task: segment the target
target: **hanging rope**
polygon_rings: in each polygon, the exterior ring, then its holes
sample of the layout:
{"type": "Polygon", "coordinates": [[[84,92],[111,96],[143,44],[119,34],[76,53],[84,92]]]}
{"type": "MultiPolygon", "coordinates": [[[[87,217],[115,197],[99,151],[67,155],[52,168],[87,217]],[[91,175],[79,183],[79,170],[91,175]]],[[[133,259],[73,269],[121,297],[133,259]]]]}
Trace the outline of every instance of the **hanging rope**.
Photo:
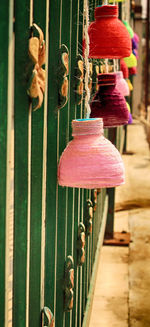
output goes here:
{"type": "Polygon", "coordinates": [[[84,29],[85,47],[85,54],[84,52],[85,58],[85,114],[86,118],[89,118],[91,110],[89,105],[90,95],[90,91],[88,86],[89,80],[89,58],[88,60],[89,54],[89,37],[88,33],[89,21],[89,15],[88,0],[84,0],[84,29]]]}

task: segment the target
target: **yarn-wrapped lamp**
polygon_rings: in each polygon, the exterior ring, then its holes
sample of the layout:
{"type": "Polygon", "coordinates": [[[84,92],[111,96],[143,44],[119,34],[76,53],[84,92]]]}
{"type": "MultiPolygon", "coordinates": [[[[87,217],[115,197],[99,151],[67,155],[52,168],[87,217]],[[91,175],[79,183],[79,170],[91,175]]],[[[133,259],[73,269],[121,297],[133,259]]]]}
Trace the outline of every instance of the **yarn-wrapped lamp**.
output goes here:
{"type": "Polygon", "coordinates": [[[127,83],[130,91],[133,91],[133,86],[130,80],[131,79],[127,79],[127,83]]]}
{"type": "Polygon", "coordinates": [[[124,167],[123,162],[121,156],[119,152],[110,141],[105,138],[103,134],[103,120],[100,118],[96,119],[82,119],[72,121],[72,127],[73,131],[72,134],[74,138],[69,143],[64,151],[61,156],[58,168],[58,184],[62,186],[82,188],[90,189],[99,188],[103,188],[114,187],[123,184],[125,179],[124,174],[124,167]]]}
{"type": "Polygon", "coordinates": [[[90,117],[93,118],[103,118],[104,126],[109,128],[127,124],[129,118],[129,114],[124,96],[121,94],[116,85],[116,73],[111,73],[109,74],[99,74],[98,77],[99,90],[96,93],[92,100],[90,105],[91,109],[91,112],[90,117]]]}
{"type": "MultiPolygon", "coordinates": [[[[121,58],[130,56],[132,50],[131,43],[131,39],[129,34],[123,23],[118,19],[118,6],[114,5],[102,5],[104,6],[99,6],[95,8],[95,21],[90,24],[88,29],[89,39],[89,58],[110,58],[112,59],[117,58],[121,58]]],[[[85,41],[83,41],[83,52],[84,54],[85,41]]]]}
{"type": "Polygon", "coordinates": [[[134,49],[138,49],[138,43],[136,42],[134,36],[132,39],[132,47],[133,51],[134,49]]]}
{"type": "Polygon", "coordinates": [[[129,32],[130,38],[133,38],[134,34],[134,31],[133,30],[127,21],[123,20],[123,24],[124,24],[128,32],[129,32]]]}
{"type": "Polygon", "coordinates": [[[132,124],[133,120],[132,118],[132,114],[130,113],[129,112],[129,117],[128,124],[132,124]]]}
{"type": "Polygon", "coordinates": [[[131,76],[132,75],[133,76],[137,74],[137,67],[133,67],[129,68],[129,75],[131,76]]]}
{"type": "Polygon", "coordinates": [[[128,68],[124,60],[122,58],[120,61],[120,68],[123,73],[124,80],[125,78],[126,80],[129,76],[129,73],[128,68]]]}
{"type": "Polygon", "coordinates": [[[124,58],[124,60],[128,68],[135,67],[137,66],[137,61],[136,57],[133,53],[128,57],[124,58]]]}
{"type": "Polygon", "coordinates": [[[134,32],[134,36],[133,37],[137,44],[139,43],[139,37],[136,32],[135,34],[134,32]]]}
{"type": "Polygon", "coordinates": [[[129,117],[128,124],[132,124],[133,121],[131,111],[130,106],[128,102],[126,102],[127,107],[129,112],[129,117]]]}
{"type": "Polygon", "coordinates": [[[139,58],[138,54],[138,50],[137,49],[133,49],[133,51],[132,51],[134,55],[135,55],[137,59],[139,58]]]}
{"type": "Polygon", "coordinates": [[[129,89],[128,85],[126,81],[123,77],[123,75],[122,71],[117,71],[116,74],[116,86],[120,92],[123,96],[129,96],[129,89]]]}

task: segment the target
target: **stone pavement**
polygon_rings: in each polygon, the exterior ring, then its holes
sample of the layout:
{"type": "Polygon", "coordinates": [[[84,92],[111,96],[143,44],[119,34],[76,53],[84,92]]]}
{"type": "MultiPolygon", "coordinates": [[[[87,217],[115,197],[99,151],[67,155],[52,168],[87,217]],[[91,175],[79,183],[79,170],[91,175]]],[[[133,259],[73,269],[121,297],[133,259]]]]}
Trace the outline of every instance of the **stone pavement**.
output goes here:
{"type": "Polygon", "coordinates": [[[114,231],[120,231],[125,230],[130,232],[131,236],[131,242],[129,247],[124,247],[104,246],[101,251],[95,289],[90,323],[90,327],[150,327],[150,158],[149,147],[146,141],[146,137],[143,125],[136,121],[128,129],[127,150],[134,153],[131,155],[123,155],[126,171],[126,184],[117,188],[116,193],[116,210],[114,231]]]}

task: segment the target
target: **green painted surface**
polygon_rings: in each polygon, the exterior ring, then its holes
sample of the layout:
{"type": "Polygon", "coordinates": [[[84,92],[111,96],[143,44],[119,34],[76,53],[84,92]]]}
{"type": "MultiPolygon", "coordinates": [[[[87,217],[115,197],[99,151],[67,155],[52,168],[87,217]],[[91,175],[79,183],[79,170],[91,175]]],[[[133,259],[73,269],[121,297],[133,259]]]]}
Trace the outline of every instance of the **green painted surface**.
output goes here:
{"type": "MultiPolygon", "coordinates": [[[[86,244],[85,248],[86,254],[85,263],[82,268],[77,266],[77,244],[78,226],[81,221],[85,222],[84,207],[87,199],[91,197],[91,191],[58,187],[57,182],[57,161],[68,142],[72,137],[71,121],[75,118],[84,117],[84,99],[80,106],[75,105],[74,74],[77,54],[82,54],[83,10],[83,1],[63,0],[49,1],[49,53],[48,82],[47,153],[47,157],[43,158],[43,123],[44,111],[43,107],[32,113],[31,138],[31,193],[30,212],[31,216],[30,229],[29,310],[29,327],[40,326],[41,274],[41,241],[42,207],[42,178],[43,160],[47,160],[46,199],[46,218],[45,225],[46,229],[45,252],[45,288],[44,305],[49,307],[55,315],[55,326],[72,327],[80,327],[84,317],[99,235],[103,223],[102,219],[106,194],[106,189],[102,190],[98,196],[98,204],[93,220],[93,231],[91,236],[86,236],[86,244]],[[68,101],[64,107],[58,111],[58,75],[59,49],[61,44],[65,44],[69,51],[69,92],[68,101]],[[65,260],[68,255],[72,255],[74,260],[74,306],[72,312],[64,312],[64,268],[65,260]]],[[[20,2],[16,0],[15,5],[15,92],[14,96],[15,126],[15,186],[14,256],[14,273],[13,288],[14,292],[13,309],[13,327],[26,327],[26,322],[27,240],[28,190],[28,124],[29,100],[26,91],[27,78],[30,1],[20,2]]],[[[0,171],[4,191],[0,196],[0,206],[2,202],[2,228],[0,232],[2,253],[4,254],[5,238],[4,232],[5,228],[5,210],[6,160],[1,160],[2,154],[6,157],[6,149],[7,103],[6,99],[7,91],[7,41],[3,49],[5,56],[5,62],[6,68],[4,77],[4,65],[0,66],[0,83],[3,83],[3,94],[0,89],[0,103],[3,104],[0,114],[4,123],[0,127],[0,140],[2,148],[0,146],[0,165],[4,165],[0,171]]],[[[33,0],[33,7],[34,22],[42,28],[45,35],[46,19],[46,1],[33,0]]],[[[90,19],[93,20],[93,9],[96,1],[91,0],[90,7],[90,19]]],[[[4,302],[0,303],[2,326],[4,319],[4,302]]],[[[3,15],[6,21],[8,8],[3,6],[3,15]]],[[[0,278],[4,283],[4,266],[0,278]]],[[[117,144],[119,147],[120,130],[117,135],[117,144]]],[[[109,135],[116,143],[116,135],[109,135]]],[[[8,34],[6,23],[2,20],[8,34]]],[[[108,136],[108,129],[103,133],[108,136]]],[[[4,293],[4,285],[0,290],[4,293]]],[[[113,205],[113,196],[110,204],[113,205]]],[[[4,41],[2,36],[0,42],[4,41]]]]}
{"type": "Polygon", "coordinates": [[[1,224],[0,231],[0,260],[1,264],[0,275],[0,292],[1,296],[0,307],[0,326],[4,326],[5,304],[5,225],[6,203],[6,158],[7,136],[7,95],[8,73],[8,33],[9,11],[9,1],[1,3],[0,14],[0,62],[0,115],[0,182],[1,180],[0,187],[0,220],[1,224]]]}
{"type": "Polygon", "coordinates": [[[50,1],[50,6],[49,15],[50,13],[49,30],[50,35],[49,38],[49,69],[48,92],[48,125],[47,138],[48,142],[47,153],[47,184],[46,207],[46,241],[45,264],[45,305],[49,307],[54,314],[54,299],[55,277],[55,256],[57,249],[55,246],[56,244],[56,228],[58,223],[56,213],[56,193],[57,171],[57,112],[58,100],[57,77],[58,58],[59,52],[60,23],[60,0],[50,1]]]}
{"type": "MultiPolygon", "coordinates": [[[[42,107],[32,113],[32,124],[31,128],[32,132],[31,139],[31,208],[30,241],[30,280],[29,303],[29,326],[35,327],[40,325],[40,316],[41,284],[41,234],[42,212],[42,189],[43,149],[43,141],[44,107],[44,102],[42,107]]],[[[33,22],[37,23],[43,32],[45,38],[46,20],[46,0],[44,1],[34,0],[33,15],[33,22]]]]}
{"type": "Polygon", "coordinates": [[[14,274],[13,287],[14,291],[13,304],[13,326],[18,327],[25,327],[26,323],[26,271],[27,249],[27,218],[28,184],[28,117],[29,103],[26,91],[26,70],[28,59],[28,47],[29,9],[29,1],[27,0],[21,2],[17,0],[15,2],[15,79],[14,110],[15,146],[15,163],[14,172],[15,176],[14,195],[14,214],[15,218],[14,225],[14,274]]]}

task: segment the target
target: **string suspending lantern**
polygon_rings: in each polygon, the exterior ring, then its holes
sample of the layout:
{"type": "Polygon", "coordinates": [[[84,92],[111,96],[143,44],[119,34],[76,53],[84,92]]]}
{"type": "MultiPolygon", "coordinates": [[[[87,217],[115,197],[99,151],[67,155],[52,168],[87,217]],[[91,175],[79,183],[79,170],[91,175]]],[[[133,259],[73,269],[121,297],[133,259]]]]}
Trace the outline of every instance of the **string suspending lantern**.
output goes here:
{"type": "MultiPolygon", "coordinates": [[[[89,26],[88,30],[90,43],[89,44],[89,58],[93,58],[97,59],[101,58],[105,59],[106,58],[117,59],[130,56],[132,50],[131,43],[131,39],[129,34],[123,23],[118,19],[118,5],[102,5],[104,6],[99,6],[95,8],[95,20],[89,26]]],[[[85,51],[85,39],[83,42],[83,55],[85,51]]]]}
{"type": "Polygon", "coordinates": [[[97,91],[90,104],[91,109],[91,113],[90,117],[93,118],[100,117],[98,118],[103,118],[104,128],[109,128],[127,124],[128,122],[129,117],[129,113],[127,108],[125,99],[124,97],[118,89],[116,85],[116,73],[111,73],[109,74],[99,74],[98,77],[99,90],[97,91]]]}
{"type": "Polygon", "coordinates": [[[115,187],[119,185],[124,184],[125,179],[124,172],[124,167],[123,162],[121,156],[119,152],[111,142],[104,137],[103,132],[103,120],[100,118],[96,119],[81,119],[72,121],[72,130],[73,140],[70,141],[61,156],[58,168],[58,184],[62,186],[81,188],[85,188],[87,189],[115,187]]]}

